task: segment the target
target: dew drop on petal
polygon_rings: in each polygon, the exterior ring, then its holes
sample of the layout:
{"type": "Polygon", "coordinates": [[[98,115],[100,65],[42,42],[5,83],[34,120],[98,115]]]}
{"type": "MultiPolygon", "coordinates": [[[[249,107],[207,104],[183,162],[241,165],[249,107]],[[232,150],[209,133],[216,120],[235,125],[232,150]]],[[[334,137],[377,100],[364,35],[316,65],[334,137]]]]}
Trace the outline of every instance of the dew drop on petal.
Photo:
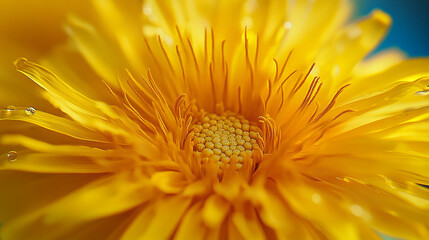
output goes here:
{"type": "Polygon", "coordinates": [[[17,152],[15,151],[9,151],[6,155],[6,156],[9,161],[9,162],[13,162],[16,161],[17,156],[17,152]]]}
{"type": "Polygon", "coordinates": [[[354,204],[350,206],[350,211],[356,216],[360,217],[364,214],[364,210],[363,209],[360,205],[354,204]]]}
{"type": "Polygon", "coordinates": [[[337,77],[339,75],[340,71],[340,66],[336,64],[335,64],[332,70],[332,73],[334,77],[337,77]]]}
{"type": "Polygon", "coordinates": [[[287,29],[291,29],[292,27],[292,23],[290,21],[286,21],[284,24],[284,28],[287,29]]]}
{"type": "Polygon", "coordinates": [[[146,4],[144,5],[143,6],[143,11],[144,15],[148,16],[152,14],[153,10],[150,5],[146,4]]]}
{"type": "Polygon", "coordinates": [[[355,39],[359,37],[360,35],[361,37],[362,32],[361,28],[357,27],[352,27],[354,28],[349,29],[347,33],[347,36],[351,39],[355,39]]]}
{"type": "Polygon", "coordinates": [[[311,198],[313,202],[317,204],[321,202],[321,196],[317,193],[313,193],[311,198]]]}
{"type": "Polygon", "coordinates": [[[25,109],[25,112],[27,116],[31,116],[34,115],[37,110],[33,107],[27,107],[29,108],[25,109]]]}
{"type": "Polygon", "coordinates": [[[2,109],[0,116],[1,117],[10,117],[10,116],[15,109],[15,106],[11,105],[8,105],[6,109],[2,109]]]}
{"type": "Polygon", "coordinates": [[[244,18],[243,18],[241,23],[243,27],[246,27],[251,28],[253,25],[253,19],[250,17],[246,17],[244,18]]]}
{"type": "Polygon", "coordinates": [[[425,90],[423,91],[419,91],[415,93],[415,95],[424,96],[425,96],[429,95],[429,90],[425,90]]]}

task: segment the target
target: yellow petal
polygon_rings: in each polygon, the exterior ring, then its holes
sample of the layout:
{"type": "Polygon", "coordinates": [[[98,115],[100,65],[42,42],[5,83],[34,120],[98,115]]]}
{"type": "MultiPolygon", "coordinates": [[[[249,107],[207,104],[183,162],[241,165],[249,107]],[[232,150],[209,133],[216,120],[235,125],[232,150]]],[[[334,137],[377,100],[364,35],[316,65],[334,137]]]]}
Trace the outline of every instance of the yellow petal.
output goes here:
{"type": "Polygon", "coordinates": [[[41,208],[57,199],[91,181],[101,176],[98,174],[76,175],[64,174],[40,174],[23,172],[0,170],[0,187],[2,190],[2,196],[0,199],[0,222],[4,223],[7,220],[31,211],[35,211],[39,208],[41,208]],[[43,194],[43,198],[30,198],[27,196],[37,196],[43,194]],[[17,191],[15,183],[20,186],[19,191],[17,191]]]}
{"type": "MultiPolygon", "coordinates": [[[[118,43],[120,49],[130,65],[134,70],[138,70],[138,72],[147,72],[145,61],[149,61],[143,53],[143,46],[141,43],[144,36],[141,28],[142,14],[142,3],[139,1],[127,1],[129,2],[121,1],[121,2],[109,0],[93,0],[94,5],[103,23],[102,27],[108,32],[112,31],[118,43]]],[[[81,47],[83,47],[89,51],[96,51],[92,47],[87,49],[84,46],[92,43],[84,39],[82,34],[76,34],[75,37],[81,47]]],[[[84,55],[88,58],[91,54],[87,53],[84,55]]],[[[107,61],[107,59],[98,59],[101,61],[107,61]]],[[[95,60],[89,59],[90,62],[95,60]]],[[[120,70],[119,66],[115,66],[120,70]]]]}
{"type": "MultiPolygon", "coordinates": [[[[377,188],[372,188],[372,186],[367,184],[361,184],[355,181],[351,180],[346,182],[338,181],[337,185],[341,187],[348,196],[362,202],[360,205],[367,206],[368,210],[371,215],[371,222],[375,227],[378,230],[384,233],[406,239],[425,239],[429,237],[429,232],[424,223],[429,222],[428,211],[420,211],[403,202],[397,198],[379,191],[377,188]],[[405,218],[401,219],[396,216],[405,216],[405,218]],[[415,221],[409,221],[409,219],[415,219],[415,221]],[[366,194],[361,194],[365,192],[366,194]]],[[[362,213],[360,208],[355,207],[350,210],[355,214],[359,215],[362,213]]]]}
{"type": "Polygon", "coordinates": [[[200,202],[198,203],[194,203],[193,205],[187,212],[184,216],[181,222],[176,234],[175,233],[174,239],[178,240],[201,239],[205,239],[206,227],[203,223],[202,219],[201,212],[202,203],[200,202]]]}
{"type": "Polygon", "coordinates": [[[137,218],[130,226],[122,237],[121,240],[137,240],[168,239],[176,228],[185,213],[191,202],[191,198],[184,198],[180,196],[173,196],[171,197],[165,197],[162,199],[155,202],[151,202],[148,207],[145,208],[137,218]]]}
{"type": "Polygon", "coordinates": [[[218,228],[225,218],[230,208],[229,204],[221,197],[217,195],[213,195],[207,199],[202,210],[202,217],[204,221],[207,225],[208,226],[212,228],[218,228]]]}
{"type": "Polygon", "coordinates": [[[351,85],[350,87],[351,91],[345,91],[343,96],[345,99],[349,99],[354,96],[358,93],[363,95],[371,93],[378,91],[383,91],[387,87],[400,81],[412,81],[429,75],[429,71],[427,66],[429,65],[429,58],[417,58],[413,59],[408,59],[400,62],[390,67],[384,71],[371,75],[362,77],[358,77],[351,80],[351,85]]]}
{"type": "Polygon", "coordinates": [[[326,84],[332,85],[334,91],[344,84],[344,79],[350,75],[351,71],[362,58],[377,46],[384,37],[391,23],[390,17],[385,13],[379,10],[374,10],[368,18],[346,28],[342,34],[333,42],[332,46],[327,47],[322,49],[317,58],[316,64],[320,69],[320,76],[324,79],[333,79],[326,84]],[[336,82],[335,79],[341,80],[336,82]]]}
{"type": "Polygon", "coordinates": [[[5,109],[0,109],[0,120],[16,120],[28,122],[53,131],[72,137],[78,139],[99,142],[107,142],[107,139],[102,135],[99,132],[93,131],[71,120],[47,113],[41,111],[37,111],[32,115],[26,115],[26,109],[18,108],[12,111],[5,109]]]}
{"type": "Polygon", "coordinates": [[[291,11],[287,18],[285,18],[279,27],[282,37],[277,45],[281,47],[278,49],[272,48],[273,44],[269,40],[270,48],[275,51],[274,56],[279,59],[284,59],[293,49],[293,53],[287,68],[289,73],[295,69],[314,60],[318,50],[322,48],[327,39],[338,27],[344,23],[350,11],[350,6],[348,1],[336,0],[327,2],[318,0],[314,1],[298,0],[289,8],[291,11]],[[313,24],[308,24],[310,22],[313,24]]]}
{"type": "Polygon", "coordinates": [[[378,109],[386,106],[391,105],[405,97],[413,94],[419,91],[427,90],[427,86],[429,85],[429,78],[425,77],[409,82],[398,82],[394,84],[391,88],[382,92],[377,92],[370,95],[363,95],[346,103],[342,103],[339,107],[333,109],[325,116],[335,116],[346,110],[353,110],[353,112],[347,114],[341,117],[342,119],[346,119],[361,115],[370,111],[378,109]]]}
{"type": "Polygon", "coordinates": [[[135,180],[130,174],[124,173],[106,177],[91,183],[66,196],[49,207],[45,213],[45,220],[47,223],[66,222],[72,223],[96,219],[120,213],[133,208],[145,202],[151,198],[151,193],[152,189],[149,183],[143,179],[135,180]],[[86,211],[79,211],[84,208],[86,211]]]}
{"type": "Polygon", "coordinates": [[[69,232],[64,236],[60,238],[65,238],[69,240],[74,240],[93,239],[91,240],[100,239],[107,240],[111,238],[112,231],[116,230],[119,226],[129,218],[129,212],[119,215],[109,217],[94,221],[85,223],[85,224],[79,226],[79,230],[75,231],[71,233],[69,232]],[[106,231],[107,228],[111,231],[106,231]]]}
{"type": "Polygon", "coordinates": [[[74,16],[69,16],[69,24],[66,28],[67,32],[87,61],[102,78],[112,86],[118,87],[116,76],[127,67],[123,64],[127,62],[120,58],[122,55],[119,49],[115,48],[115,45],[111,42],[107,42],[105,37],[98,33],[93,26],[74,16]]]}
{"type": "Polygon", "coordinates": [[[41,216],[41,211],[44,209],[36,209],[28,214],[21,216],[8,222],[3,225],[0,231],[0,237],[3,239],[10,239],[23,240],[28,239],[29,234],[30,235],[35,238],[44,239],[42,238],[52,239],[56,239],[60,238],[66,234],[70,229],[70,225],[56,224],[46,224],[41,216]],[[27,229],[23,232],[22,229],[27,229]]]}
{"type": "Polygon", "coordinates": [[[245,217],[242,213],[236,212],[232,214],[232,221],[238,231],[244,239],[266,239],[265,235],[259,220],[257,218],[253,209],[249,209],[249,214],[250,216],[245,217]]]}
{"type": "MultiPolygon", "coordinates": [[[[103,80],[91,67],[86,61],[83,56],[79,53],[77,48],[72,43],[69,43],[55,47],[49,54],[49,56],[37,61],[43,66],[55,73],[59,79],[62,79],[69,84],[71,88],[75,89],[91,99],[96,99],[102,101],[111,102],[112,98],[108,89],[102,80],[103,80]]],[[[27,56],[26,54],[22,56],[27,56]]]]}
{"type": "Polygon", "coordinates": [[[151,179],[152,183],[162,191],[166,193],[175,194],[176,194],[182,191],[186,186],[186,179],[184,178],[184,174],[174,171],[161,171],[152,175],[151,179]]]}
{"type": "Polygon", "coordinates": [[[73,103],[77,108],[81,110],[83,114],[88,115],[94,115],[93,111],[97,112],[94,106],[94,101],[90,99],[81,93],[70,87],[69,84],[60,79],[54,74],[47,69],[41,66],[31,62],[24,58],[21,58],[17,60],[16,59],[15,63],[17,70],[24,74],[47,91],[52,94],[59,96],[69,103],[73,103]]]}
{"type": "Polygon", "coordinates": [[[357,64],[353,73],[357,78],[362,78],[360,77],[376,74],[382,72],[391,67],[403,61],[406,61],[406,54],[402,51],[396,48],[388,48],[390,49],[383,50],[363,60],[357,64]]]}
{"type": "MultiPolygon", "coordinates": [[[[341,195],[337,195],[329,188],[321,183],[305,181],[306,182],[293,181],[293,179],[288,179],[283,176],[278,176],[277,180],[282,182],[277,185],[281,194],[290,205],[291,209],[299,216],[303,218],[326,237],[330,239],[361,239],[361,236],[366,235],[372,231],[369,226],[364,224],[356,218],[349,210],[350,204],[341,198],[341,195]],[[332,228],[333,225],[337,227],[332,228]]],[[[375,232],[370,239],[375,237],[375,232]]]]}
{"type": "Polygon", "coordinates": [[[423,116],[427,116],[429,107],[421,107],[423,108],[411,109],[407,110],[397,113],[392,116],[386,117],[372,121],[366,119],[362,119],[359,123],[359,118],[355,121],[351,121],[344,126],[343,125],[343,130],[350,129],[352,130],[346,132],[342,134],[338,132],[338,138],[347,138],[352,136],[363,135],[375,132],[376,131],[381,131],[387,128],[393,127],[411,120],[415,121],[423,116]]]}

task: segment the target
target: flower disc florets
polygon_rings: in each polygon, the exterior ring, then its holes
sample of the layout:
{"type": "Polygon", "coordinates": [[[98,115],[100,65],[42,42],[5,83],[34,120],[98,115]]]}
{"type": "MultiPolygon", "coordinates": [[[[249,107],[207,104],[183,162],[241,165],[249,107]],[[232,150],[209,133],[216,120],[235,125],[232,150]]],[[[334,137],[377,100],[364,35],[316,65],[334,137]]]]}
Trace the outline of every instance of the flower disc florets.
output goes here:
{"type": "Polygon", "coordinates": [[[262,149],[262,145],[261,130],[254,123],[250,122],[242,116],[231,112],[225,112],[220,115],[214,114],[208,114],[200,121],[195,124],[193,129],[194,135],[193,141],[194,143],[194,152],[202,157],[202,159],[215,159],[219,164],[219,169],[223,170],[225,166],[229,166],[232,158],[237,158],[235,159],[237,169],[240,169],[243,165],[244,161],[253,160],[254,155],[254,151],[262,149]]]}

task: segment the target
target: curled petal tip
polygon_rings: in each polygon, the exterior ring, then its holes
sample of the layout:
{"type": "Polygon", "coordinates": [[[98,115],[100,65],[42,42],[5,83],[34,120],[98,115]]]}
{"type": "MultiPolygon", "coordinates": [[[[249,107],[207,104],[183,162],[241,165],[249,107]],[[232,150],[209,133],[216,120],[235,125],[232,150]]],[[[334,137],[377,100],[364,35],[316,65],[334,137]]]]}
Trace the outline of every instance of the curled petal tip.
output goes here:
{"type": "Polygon", "coordinates": [[[22,57],[18,58],[18,59],[14,61],[14,65],[16,66],[17,70],[21,70],[29,61],[25,58],[23,57],[22,57]]]}
{"type": "Polygon", "coordinates": [[[377,9],[376,9],[372,11],[371,16],[373,18],[379,22],[380,24],[388,26],[391,25],[392,20],[389,14],[388,14],[381,10],[377,9]]]}

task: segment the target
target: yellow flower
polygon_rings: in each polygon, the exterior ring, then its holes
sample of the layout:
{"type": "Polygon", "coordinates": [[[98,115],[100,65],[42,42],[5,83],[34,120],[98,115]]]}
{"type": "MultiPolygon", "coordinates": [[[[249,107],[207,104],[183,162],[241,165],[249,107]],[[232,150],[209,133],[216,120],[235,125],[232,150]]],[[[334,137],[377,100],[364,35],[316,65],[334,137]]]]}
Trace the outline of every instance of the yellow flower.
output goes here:
{"type": "Polygon", "coordinates": [[[1,127],[0,204],[0,237],[6,240],[35,239],[379,239],[379,233],[410,239],[429,239],[429,190],[421,185],[429,185],[428,110],[429,58],[405,60],[395,49],[361,61],[382,39],[390,24],[390,17],[378,10],[357,23],[345,24],[350,8],[348,1],[337,0],[257,1],[146,0],[143,4],[138,1],[93,0],[95,13],[88,18],[70,15],[65,29],[71,41],[55,48],[43,62],[44,67],[22,58],[15,61],[17,69],[40,86],[43,94],[58,110],[31,102],[38,94],[14,97],[29,100],[26,107],[15,107],[1,101],[0,120],[1,127]]]}

